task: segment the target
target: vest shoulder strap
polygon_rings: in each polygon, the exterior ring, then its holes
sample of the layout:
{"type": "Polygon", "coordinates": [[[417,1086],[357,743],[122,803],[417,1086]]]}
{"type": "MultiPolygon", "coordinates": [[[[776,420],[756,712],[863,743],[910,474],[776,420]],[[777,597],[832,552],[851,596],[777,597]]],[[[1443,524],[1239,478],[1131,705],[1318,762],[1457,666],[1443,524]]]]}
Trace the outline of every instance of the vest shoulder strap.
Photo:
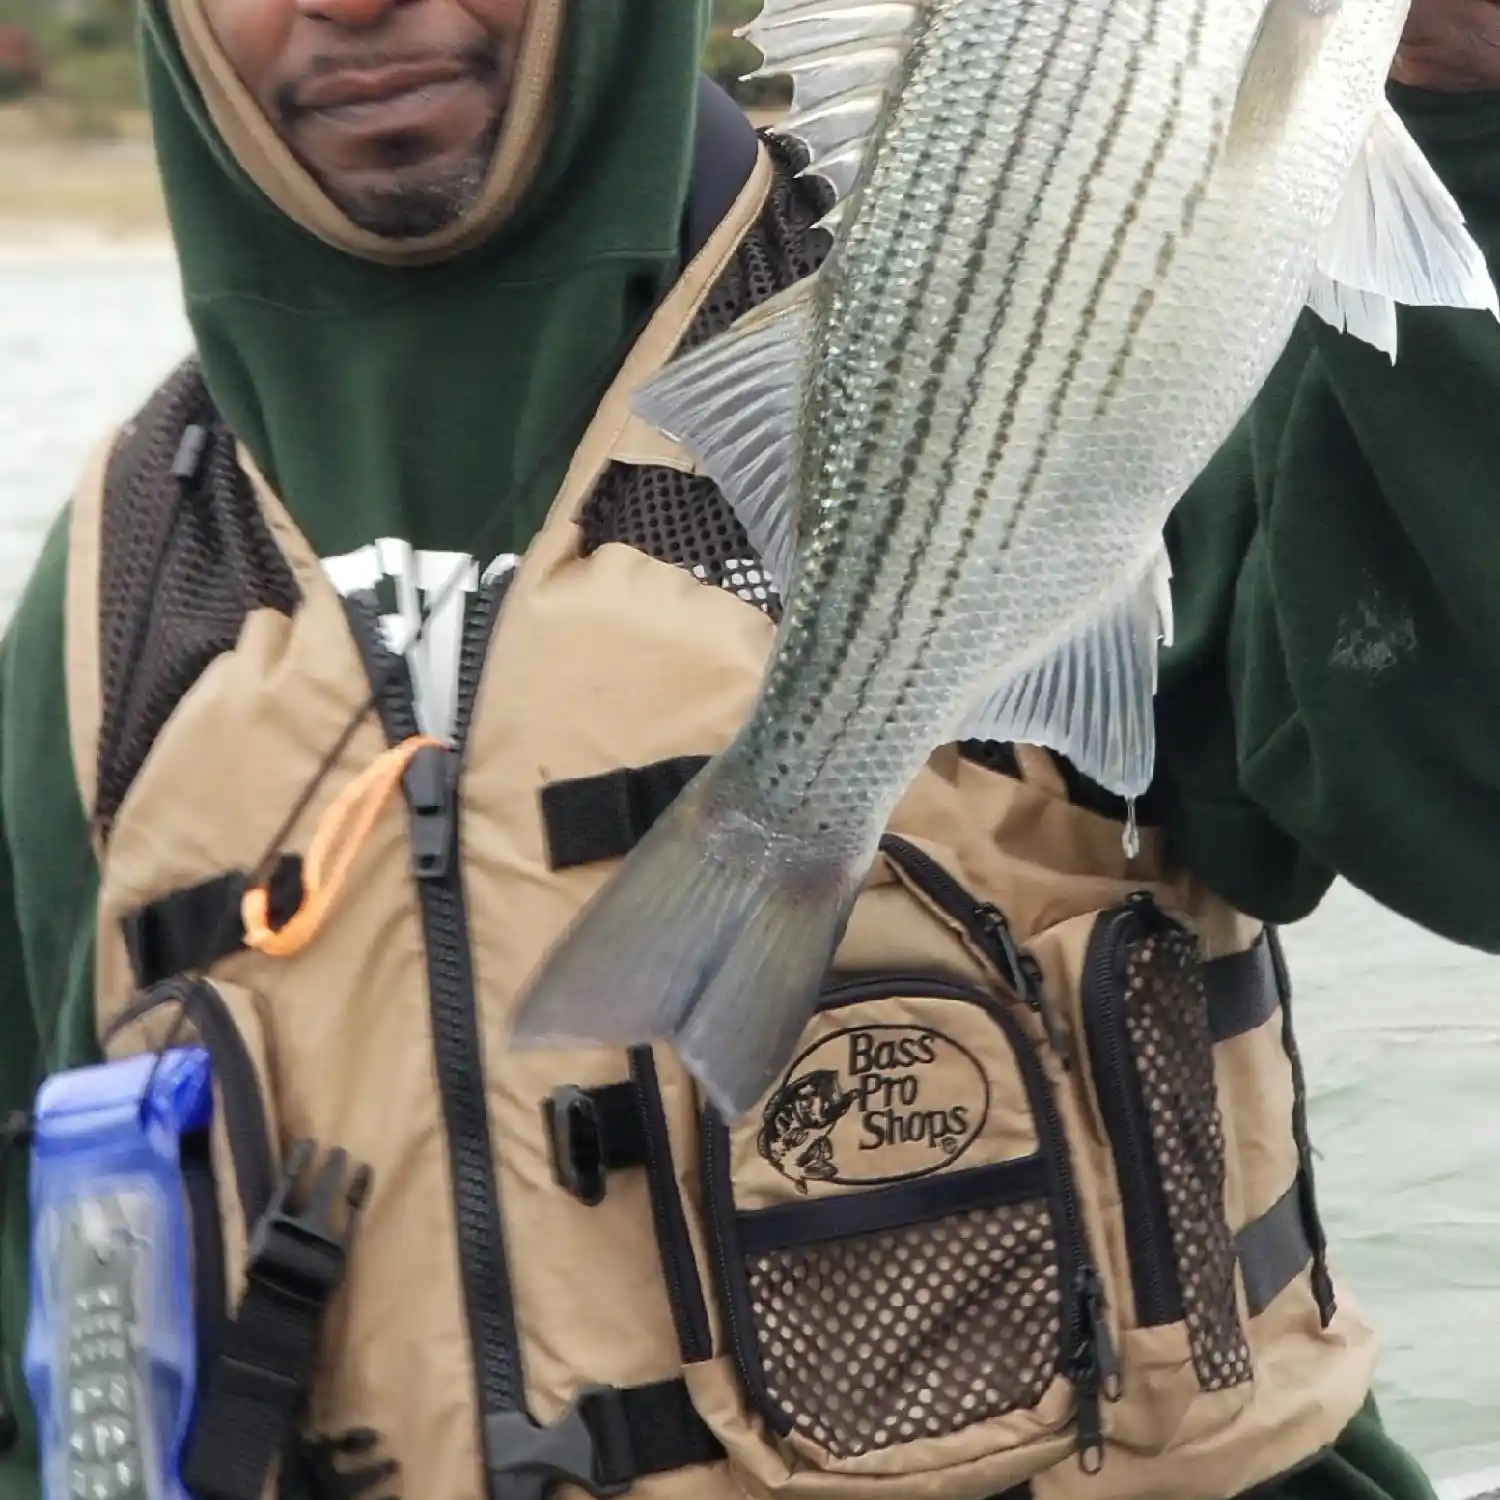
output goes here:
{"type": "Polygon", "coordinates": [[[704,75],[699,84],[693,173],[683,229],[684,264],[698,255],[733,206],[749,178],[757,158],[758,138],[745,114],[723,89],[704,75]]]}
{"type": "Polygon", "coordinates": [[[299,600],[297,585],[236,462],[234,442],[211,404],[197,360],[189,359],[177,368],[122,431],[106,470],[100,520],[99,636],[101,702],[96,814],[107,829],[171,711],[212,661],[234,646],[247,613],[265,608],[291,614],[299,600]]]}

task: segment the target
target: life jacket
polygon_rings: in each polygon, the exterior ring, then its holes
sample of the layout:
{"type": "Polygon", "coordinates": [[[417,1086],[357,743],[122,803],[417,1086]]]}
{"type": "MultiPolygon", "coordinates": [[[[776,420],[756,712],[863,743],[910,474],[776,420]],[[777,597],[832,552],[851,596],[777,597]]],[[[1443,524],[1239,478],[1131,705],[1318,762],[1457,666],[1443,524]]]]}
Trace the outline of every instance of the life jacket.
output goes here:
{"type": "Polygon", "coordinates": [[[68,605],[69,715],[82,795],[98,830],[97,1026],[115,1059],[191,1037],[212,1056],[216,1106],[193,1227],[205,1362],[187,1480],[198,1500],[256,1500],[274,1487],[350,1497],[401,1465],[400,1492],[420,1500],[638,1495],[641,1500],[971,1500],[1028,1492],[1041,1500],[1224,1500],[1299,1467],[1333,1442],[1369,1392],[1377,1341],[1328,1263],[1317,1215],[1287,977],[1275,938],[1167,863],[1154,827],[1128,859],[1115,817],[1085,802],[1050,755],[1020,746],[952,745],[934,754],[897,809],[792,1065],[742,1122],[716,1117],[669,1048],[514,1053],[506,1036],[522,982],[631,846],[748,713],[772,642],[779,602],[722,498],[679,448],[630,413],[630,392],[663,363],[813,268],[817,211],[781,147],[748,139],[747,168],[598,408],[542,530],[517,567],[474,568],[462,621],[451,745],[421,738],[411,675],[381,625],[388,608],[352,561],[327,566],[215,415],[191,362],[100,449],[74,502],[68,605]],[[316,835],[341,796],[367,810],[369,827],[315,936],[290,953],[250,938],[244,896],[269,846],[265,930],[275,934],[305,910],[316,835]]]}

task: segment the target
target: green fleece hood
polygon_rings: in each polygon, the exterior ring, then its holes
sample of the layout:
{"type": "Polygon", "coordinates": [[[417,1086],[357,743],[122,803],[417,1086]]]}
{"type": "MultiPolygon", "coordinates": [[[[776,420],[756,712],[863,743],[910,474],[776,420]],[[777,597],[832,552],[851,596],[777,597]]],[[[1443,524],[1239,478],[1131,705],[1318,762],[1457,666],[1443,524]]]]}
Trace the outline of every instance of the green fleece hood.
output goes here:
{"type": "Polygon", "coordinates": [[[482,532],[488,553],[523,550],[542,518],[588,418],[587,393],[609,381],[640,319],[676,275],[694,137],[698,62],[707,26],[706,0],[532,0],[510,112],[487,187],[470,215],[444,235],[413,244],[378,240],[343,220],[275,139],[215,45],[198,0],[148,0],[143,8],[145,67],[156,147],[190,320],[213,400],[323,557],[335,556],[387,536],[426,550],[473,550],[482,532]]]}

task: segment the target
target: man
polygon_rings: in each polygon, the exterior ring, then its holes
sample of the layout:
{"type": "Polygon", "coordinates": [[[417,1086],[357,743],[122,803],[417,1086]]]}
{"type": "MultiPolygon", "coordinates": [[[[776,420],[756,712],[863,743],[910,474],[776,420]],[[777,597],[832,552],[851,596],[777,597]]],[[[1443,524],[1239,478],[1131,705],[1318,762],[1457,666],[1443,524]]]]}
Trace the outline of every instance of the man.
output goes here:
{"type": "MultiPolygon", "coordinates": [[[[1493,904],[1495,629],[1489,478],[1500,331],[1479,315],[1404,314],[1399,366],[1309,320],[1245,423],[1174,517],[1178,639],[1161,687],[1163,869],[1123,868],[1113,806],[1063,766],[1009,747],[968,747],[928,776],[902,827],[939,857],[897,847],[851,926],[851,965],[887,976],[814,1041],[746,1138],[705,1127],[701,1194],[694,1100],[669,1058],[508,1056],[505,1011],[545,944],[748,703],[775,607],[732,519],[669,441],[631,421],[622,399],[645,372],[811,270],[821,252],[814,189],[697,98],[703,16],[680,0],[586,8],[574,0],[148,0],[144,48],[156,140],[200,363],[183,369],[100,455],[50,540],[5,641],[0,689],[0,1109],[21,1115],[4,1156],[0,1328],[8,1419],[0,1500],[37,1493],[39,1435],[19,1363],[28,1308],[27,1112],[42,1076],[195,1038],[210,1051],[219,1085],[209,1169],[219,1213],[195,1212],[196,1317],[207,1333],[188,1486],[196,1496],[257,1497],[279,1464],[287,1493],[375,1495],[397,1461],[413,1496],[539,1495],[561,1477],[610,1493],[799,1493],[799,1475],[873,1497],[886,1474],[927,1473],[925,1494],[975,1493],[942,1449],[866,1420],[900,1383],[860,1332],[903,1310],[889,1358],[924,1375],[899,1420],[966,1441],[988,1492],[1298,1496],[1431,1498],[1366,1399],[1374,1343],[1323,1265],[1294,1060],[1252,923],[1305,916],[1338,873],[1455,940],[1500,950],[1493,904]],[[1182,1033],[1187,1080],[1120,1096],[1186,1143],[1136,1160],[1144,1188],[1094,1151],[1071,1049],[1096,1043],[1062,938],[1139,884],[1188,912],[1214,964],[1215,1032],[1177,1026],[1205,989],[1174,990],[1153,1024],[1182,1033]],[[301,1138],[374,1166],[351,1253],[268,1212],[284,1168],[297,1214],[301,1138]],[[911,1165],[932,1142],[1001,1185],[925,1256],[910,1303],[873,1245],[962,1178],[911,1165]],[[1037,1020],[985,1030],[947,988],[909,979],[916,962],[1030,1000],[1037,1020]],[[916,1101],[924,1059],[944,1069],[943,1121],[916,1101]],[[1260,1226],[1290,1237],[1294,1256],[1270,1287],[1260,1226]],[[859,1177],[839,1132],[858,1128],[882,1162],[859,1177]],[[1184,1179],[1209,1225],[1185,1262],[1184,1179]],[[992,1284],[954,1291],[954,1264],[995,1267],[992,1284]],[[976,1351],[988,1364],[966,1389],[944,1374],[976,1351]],[[1135,1230],[1158,1195],[1157,1261],[1135,1230]],[[816,1261],[831,1233],[849,1260],[816,1261]]],[[[1486,0],[1416,0],[1395,99],[1495,259],[1500,11],[1486,0]]],[[[73,1452],[89,1494],[129,1486],[83,1441],[73,1452]]],[[[41,1424],[48,1450],[68,1453],[66,1404],[41,1424]]],[[[1152,989],[1149,938],[1128,959],[1152,989]]]]}

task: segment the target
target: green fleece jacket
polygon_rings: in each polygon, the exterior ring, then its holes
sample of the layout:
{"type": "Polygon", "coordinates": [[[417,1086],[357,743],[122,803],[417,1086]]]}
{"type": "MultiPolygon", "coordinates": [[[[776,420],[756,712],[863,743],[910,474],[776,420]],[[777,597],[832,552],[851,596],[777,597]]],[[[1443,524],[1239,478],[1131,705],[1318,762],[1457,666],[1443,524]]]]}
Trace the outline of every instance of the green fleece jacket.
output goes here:
{"type": "MultiPolygon", "coordinates": [[[[1500,460],[1500,325],[1479,315],[1403,312],[1398,366],[1307,318],[1250,415],[1174,515],[1171,533],[1178,615],[1178,642],[1164,664],[1159,711],[1162,771],[1154,794],[1178,856],[1245,911],[1280,923],[1306,916],[1340,874],[1401,912],[1462,943],[1500,952],[1500,854],[1492,832],[1500,818],[1500,519],[1489,494],[1500,460]]],[[[27,1107],[39,1076],[93,1056],[89,982],[92,867],[77,799],[62,706],[65,520],[58,521],[0,651],[0,1114],[27,1107]]],[[[1447,99],[1396,90],[1397,106],[1461,202],[1493,265],[1500,265],[1500,96],[1447,99]]],[[[26,1309],[26,1163],[0,1152],[0,1395],[16,1418],[14,1437],[0,1463],[0,1500],[33,1500],[37,1487],[34,1433],[18,1368],[26,1309]]],[[[1371,1403],[1334,1451],[1280,1487],[1280,1500],[1431,1500],[1422,1474],[1384,1432],[1371,1403]]],[[[364,519],[341,508],[329,525],[330,542],[343,546],[380,534],[404,496],[392,491],[385,513],[364,519]]],[[[230,396],[256,400],[267,423],[295,420],[230,361],[220,382],[230,396]]],[[[464,516],[423,509],[424,546],[466,547],[464,516]]],[[[157,62],[155,104],[165,108],[167,65],[157,62]]],[[[295,483],[287,500],[314,530],[324,517],[301,513],[295,483]]],[[[215,326],[199,342],[230,350],[215,326]]]]}

